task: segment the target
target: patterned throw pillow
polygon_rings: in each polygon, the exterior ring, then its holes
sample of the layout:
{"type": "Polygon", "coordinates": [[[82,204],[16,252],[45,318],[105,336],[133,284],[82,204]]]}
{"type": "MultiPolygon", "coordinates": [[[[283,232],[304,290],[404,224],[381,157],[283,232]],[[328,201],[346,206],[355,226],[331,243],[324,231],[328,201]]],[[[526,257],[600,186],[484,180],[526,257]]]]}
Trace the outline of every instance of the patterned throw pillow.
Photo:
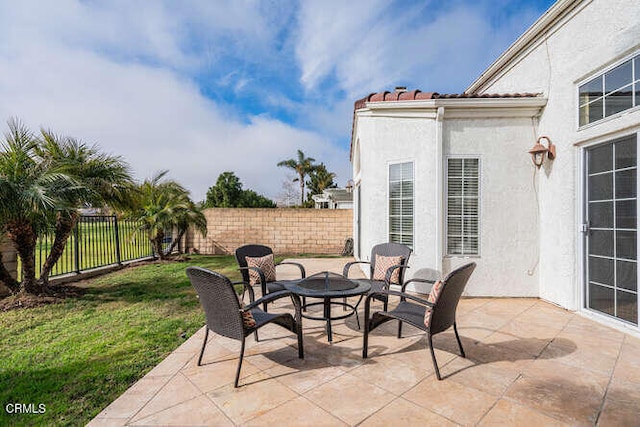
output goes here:
{"type": "MultiPolygon", "coordinates": [[[[439,297],[443,288],[443,281],[437,281],[432,287],[432,288],[427,299],[431,303],[435,304],[439,297]]],[[[425,326],[429,327],[432,315],[432,311],[433,311],[431,307],[427,307],[425,312],[424,321],[425,326]]]]}
{"type": "MultiPolygon", "coordinates": [[[[400,265],[402,262],[402,256],[383,256],[376,254],[375,263],[375,267],[373,276],[372,280],[385,280],[386,273],[389,268],[395,265],[400,265]]],[[[391,283],[399,284],[400,278],[400,269],[395,269],[391,276],[391,283]]]]}
{"type": "Polygon", "coordinates": [[[245,307],[244,303],[240,300],[240,311],[242,315],[242,319],[243,325],[246,328],[252,328],[256,326],[256,322],[250,310],[246,311],[243,311],[244,307],[245,307]]]}
{"type": "MultiPolygon", "coordinates": [[[[246,257],[247,266],[260,268],[264,274],[267,282],[272,282],[276,280],[276,273],[273,253],[265,256],[261,257],[246,257]]],[[[259,272],[249,269],[250,284],[260,284],[260,277],[259,272]]]]}

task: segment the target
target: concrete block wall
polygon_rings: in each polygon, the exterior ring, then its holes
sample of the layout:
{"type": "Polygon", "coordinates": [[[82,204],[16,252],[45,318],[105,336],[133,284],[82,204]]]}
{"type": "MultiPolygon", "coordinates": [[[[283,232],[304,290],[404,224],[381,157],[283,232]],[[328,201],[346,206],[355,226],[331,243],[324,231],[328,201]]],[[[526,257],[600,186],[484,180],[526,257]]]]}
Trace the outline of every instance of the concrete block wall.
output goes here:
{"type": "Polygon", "coordinates": [[[208,235],[205,237],[191,230],[186,237],[186,246],[189,251],[193,250],[202,254],[233,254],[236,248],[246,244],[263,244],[272,248],[276,254],[312,253],[317,254],[340,254],[344,246],[345,239],[353,236],[353,229],[352,209],[332,210],[280,208],[272,209],[226,208],[211,208],[204,211],[207,221],[208,235]]]}
{"type": "MultiPolygon", "coordinates": [[[[17,254],[10,243],[5,240],[0,240],[0,251],[2,254],[2,261],[6,268],[12,275],[15,279],[17,276],[17,254]]],[[[9,294],[9,289],[0,283],[0,296],[9,294]]]]}

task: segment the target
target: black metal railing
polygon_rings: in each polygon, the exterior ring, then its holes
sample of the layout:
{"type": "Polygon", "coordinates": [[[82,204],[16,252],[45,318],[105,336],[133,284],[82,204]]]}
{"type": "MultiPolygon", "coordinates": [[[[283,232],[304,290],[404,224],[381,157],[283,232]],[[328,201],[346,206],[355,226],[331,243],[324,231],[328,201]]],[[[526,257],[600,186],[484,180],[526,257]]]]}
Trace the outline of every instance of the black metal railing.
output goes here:
{"type": "MultiPolygon", "coordinates": [[[[138,222],[124,219],[119,219],[114,215],[82,215],[67,242],[62,255],[53,267],[49,277],[53,277],[71,273],[80,273],[84,271],[102,267],[121,264],[125,262],[147,258],[155,256],[153,248],[147,236],[140,228],[138,222]]],[[[54,239],[53,235],[45,235],[38,239],[36,247],[36,274],[38,278],[45,260],[49,253],[54,239]]],[[[163,251],[170,244],[172,232],[168,232],[163,245],[163,251]]],[[[18,280],[21,275],[20,260],[18,260],[18,280]]]]}

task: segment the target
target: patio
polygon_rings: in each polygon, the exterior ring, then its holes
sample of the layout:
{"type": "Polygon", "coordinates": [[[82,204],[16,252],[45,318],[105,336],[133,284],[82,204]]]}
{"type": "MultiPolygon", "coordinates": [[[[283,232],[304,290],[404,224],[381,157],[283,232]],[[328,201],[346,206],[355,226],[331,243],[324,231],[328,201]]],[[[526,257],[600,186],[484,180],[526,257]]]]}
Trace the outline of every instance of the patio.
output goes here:
{"type": "MultiPolygon", "coordinates": [[[[423,332],[405,325],[402,339],[396,339],[396,322],[391,322],[375,330],[370,337],[369,359],[361,359],[362,337],[354,317],[333,324],[334,343],[328,344],[323,322],[304,320],[305,360],[298,360],[294,335],[279,327],[270,325],[260,330],[260,342],[248,340],[239,388],[232,388],[240,343],[211,334],[201,367],[195,366],[204,334],[204,327],[92,420],[91,426],[114,425],[365,425],[637,425],[640,413],[640,339],[607,327],[538,299],[471,298],[462,300],[458,308],[459,331],[468,358],[459,358],[453,331],[434,336],[437,359],[445,380],[436,381],[423,332]]],[[[325,270],[340,272],[347,258],[296,259],[305,265],[308,275],[325,270]]],[[[269,310],[291,310],[284,299],[269,310]]],[[[373,303],[373,309],[381,308],[381,303],[373,303]]]]}

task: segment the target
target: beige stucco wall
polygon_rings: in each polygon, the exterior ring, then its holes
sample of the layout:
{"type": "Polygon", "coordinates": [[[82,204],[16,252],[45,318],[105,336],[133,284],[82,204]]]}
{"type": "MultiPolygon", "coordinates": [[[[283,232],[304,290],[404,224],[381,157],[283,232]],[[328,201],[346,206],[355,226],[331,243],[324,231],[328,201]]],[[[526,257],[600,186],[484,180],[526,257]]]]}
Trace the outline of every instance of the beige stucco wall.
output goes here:
{"type": "Polygon", "coordinates": [[[532,127],[530,118],[484,118],[480,119],[445,119],[443,127],[444,155],[472,156],[480,158],[480,255],[476,257],[444,257],[442,270],[446,273],[472,260],[478,264],[467,289],[467,295],[504,296],[539,296],[537,271],[538,245],[538,223],[535,192],[533,186],[534,167],[527,152],[532,142],[532,127]]]}
{"type": "MultiPolygon", "coordinates": [[[[459,265],[473,261],[479,265],[464,293],[473,296],[539,296],[537,274],[538,224],[533,181],[534,167],[527,152],[533,138],[531,116],[523,117],[518,113],[504,111],[496,112],[488,100],[482,107],[461,112],[460,108],[448,107],[442,110],[442,125],[437,120],[436,109],[427,105],[407,111],[390,103],[385,110],[361,110],[357,116],[355,156],[359,158],[360,170],[354,161],[354,176],[361,192],[360,236],[355,232],[355,241],[360,240],[361,248],[360,258],[369,261],[371,246],[388,241],[388,169],[390,163],[410,161],[414,162],[414,244],[407,274],[409,278],[420,268],[438,269],[443,276],[459,265]],[[479,157],[481,162],[480,255],[473,257],[446,257],[444,185],[444,166],[448,155],[479,157]]],[[[357,198],[354,225],[357,231],[357,198]]],[[[530,115],[536,114],[537,109],[530,109],[530,115]]]]}
{"type": "Polygon", "coordinates": [[[637,0],[594,0],[584,2],[560,23],[553,27],[520,57],[515,60],[498,76],[480,88],[479,92],[543,92],[548,98],[548,103],[540,119],[538,135],[548,135],[557,147],[557,159],[552,163],[546,163],[537,178],[540,191],[540,263],[539,267],[540,297],[570,309],[580,309],[583,282],[582,236],[578,230],[582,220],[582,167],[581,162],[583,147],[640,131],[640,108],[635,108],[578,130],[577,117],[577,83],[596,75],[631,54],[640,52],[640,7],[637,0]]]}
{"type": "Polygon", "coordinates": [[[287,254],[302,253],[329,254],[340,254],[344,247],[345,239],[352,237],[352,209],[338,210],[298,209],[285,208],[268,209],[213,208],[204,210],[207,221],[207,237],[191,231],[187,236],[186,241],[187,248],[205,254],[233,254],[236,248],[246,244],[261,244],[271,247],[275,253],[287,254]]]}

